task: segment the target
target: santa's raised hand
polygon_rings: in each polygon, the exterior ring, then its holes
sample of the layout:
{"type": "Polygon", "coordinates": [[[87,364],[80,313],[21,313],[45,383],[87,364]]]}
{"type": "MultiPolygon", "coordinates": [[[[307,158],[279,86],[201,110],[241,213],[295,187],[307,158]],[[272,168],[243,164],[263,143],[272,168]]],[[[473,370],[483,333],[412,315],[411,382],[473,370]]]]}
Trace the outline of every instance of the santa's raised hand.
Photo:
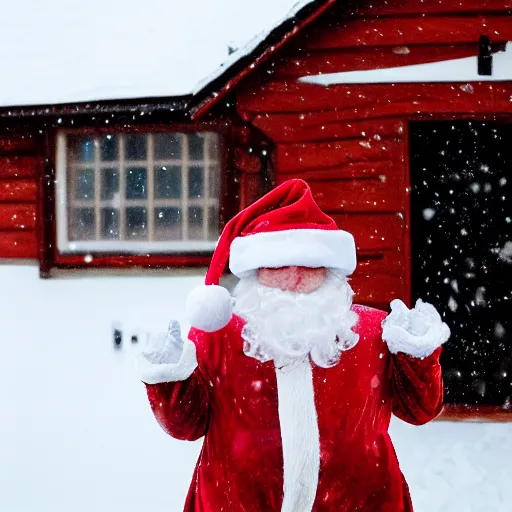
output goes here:
{"type": "Polygon", "coordinates": [[[137,360],[137,365],[139,373],[149,385],[172,380],[179,380],[188,378],[197,365],[195,346],[188,340],[184,343],[182,339],[180,326],[178,321],[172,320],[169,325],[167,333],[149,334],[146,344],[137,360]]]}
{"type": "Polygon", "coordinates": [[[382,337],[392,354],[403,353],[418,358],[423,358],[431,355],[434,351],[448,340],[450,336],[450,329],[442,320],[434,306],[419,299],[413,309],[409,310],[401,300],[396,299],[391,302],[391,312],[382,323],[383,331],[382,337]]]}
{"type": "Polygon", "coordinates": [[[179,361],[183,348],[183,341],[181,337],[181,331],[179,322],[172,320],[169,325],[167,333],[163,333],[149,334],[146,344],[141,352],[141,356],[154,364],[162,364],[175,363],[179,361]]]}

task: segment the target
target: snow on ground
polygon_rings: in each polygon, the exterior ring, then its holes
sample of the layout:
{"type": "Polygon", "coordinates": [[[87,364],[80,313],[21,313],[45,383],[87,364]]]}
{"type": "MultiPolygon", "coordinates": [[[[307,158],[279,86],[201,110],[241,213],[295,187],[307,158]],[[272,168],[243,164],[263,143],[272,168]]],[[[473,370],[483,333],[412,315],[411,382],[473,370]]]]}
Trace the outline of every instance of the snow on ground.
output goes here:
{"type": "MultiPolygon", "coordinates": [[[[201,280],[201,275],[179,274],[173,277],[98,277],[40,280],[35,266],[0,266],[0,512],[99,512],[122,511],[178,512],[182,506],[201,443],[176,442],[163,433],[152,416],[143,389],[133,368],[134,348],[127,339],[120,350],[113,349],[112,322],[119,322],[128,336],[142,326],[152,329],[166,329],[170,317],[183,318],[183,296],[201,280]]],[[[417,512],[510,512],[512,508],[512,424],[437,423],[417,428],[398,421],[393,422],[391,431],[402,467],[410,485],[417,512]]]]}
{"type": "Polygon", "coordinates": [[[415,427],[394,419],[391,428],[391,434],[402,469],[409,483],[416,512],[510,512],[512,508],[512,466],[512,424],[496,424],[457,422],[433,422],[421,427],[415,427]]]}
{"type": "MultiPolygon", "coordinates": [[[[16,2],[4,2],[2,9],[2,28],[0,32],[0,60],[3,72],[0,84],[0,106],[40,105],[99,100],[186,95],[191,93],[225,61],[233,62],[243,54],[233,55],[228,59],[228,46],[242,47],[260,33],[264,35],[289,15],[298,0],[260,0],[251,2],[234,0],[188,0],[184,2],[177,0],[91,0],[80,3],[63,0],[21,0],[16,2]]],[[[299,5],[303,6],[313,0],[300,0],[299,5]]]]}

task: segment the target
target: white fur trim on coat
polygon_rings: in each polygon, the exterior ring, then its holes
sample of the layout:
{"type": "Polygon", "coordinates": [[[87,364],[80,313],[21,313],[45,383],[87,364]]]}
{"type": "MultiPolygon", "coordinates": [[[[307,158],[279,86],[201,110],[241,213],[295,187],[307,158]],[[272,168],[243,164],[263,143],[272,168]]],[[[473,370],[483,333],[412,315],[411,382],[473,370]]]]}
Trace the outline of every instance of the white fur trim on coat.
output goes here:
{"type": "Polygon", "coordinates": [[[403,302],[397,299],[391,302],[392,311],[383,321],[383,331],[382,338],[386,342],[391,353],[396,354],[400,352],[418,358],[427,357],[450,338],[450,329],[442,320],[436,309],[430,304],[418,300],[415,307],[410,311],[403,302]]]}
{"type": "Polygon", "coordinates": [[[350,233],[340,230],[304,229],[277,231],[259,233],[235,238],[230,247],[230,270],[236,277],[244,277],[249,272],[261,268],[274,268],[290,266],[302,266],[314,268],[323,267],[341,270],[347,276],[353,273],[356,267],[356,251],[354,238],[350,233]]]}
{"type": "Polygon", "coordinates": [[[320,462],[320,445],[318,423],[314,397],[312,371],[309,359],[305,360],[291,369],[280,370],[276,369],[278,396],[278,408],[283,452],[284,472],[283,476],[284,486],[284,495],[281,512],[311,512],[314,503],[318,485],[320,462]]]}
{"type": "Polygon", "coordinates": [[[143,382],[147,384],[158,384],[162,383],[183,381],[190,377],[197,367],[196,348],[193,342],[189,340],[185,340],[179,361],[175,363],[152,363],[141,354],[137,360],[137,366],[140,377],[143,382]]]}

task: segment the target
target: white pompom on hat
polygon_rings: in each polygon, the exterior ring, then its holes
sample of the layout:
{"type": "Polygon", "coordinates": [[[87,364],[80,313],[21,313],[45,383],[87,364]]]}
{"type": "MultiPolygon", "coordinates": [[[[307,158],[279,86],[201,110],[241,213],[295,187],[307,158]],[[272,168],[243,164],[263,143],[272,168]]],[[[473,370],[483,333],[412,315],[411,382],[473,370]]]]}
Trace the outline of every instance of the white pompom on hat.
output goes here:
{"type": "Polygon", "coordinates": [[[277,268],[291,266],[300,266],[314,268],[324,267],[336,269],[348,277],[356,269],[356,251],[354,239],[350,233],[340,230],[332,218],[322,212],[314,200],[310,188],[304,180],[294,179],[283,183],[243,210],[227,223],[220,237],[212,258],[205,280],[205,284],[194,289],[187,298],[186,309],[189,321],[193,327],[208,332],[214,332],[225,327],[231,321],[233,301],[228,291],[219,285],[229,257],[229,268],[234,275],[241,278],[260,268],[277,268]]]}
{"type": "Polygon", "coordinates": [[[186,302],[186,310],[189,322],[192,326],[197,328],[206,332],[214,332],[226,326],[229,322],[232,316],[232,299],[227,289],[217,285],[203,285],[195,288],[188,296],[186,302]]]}

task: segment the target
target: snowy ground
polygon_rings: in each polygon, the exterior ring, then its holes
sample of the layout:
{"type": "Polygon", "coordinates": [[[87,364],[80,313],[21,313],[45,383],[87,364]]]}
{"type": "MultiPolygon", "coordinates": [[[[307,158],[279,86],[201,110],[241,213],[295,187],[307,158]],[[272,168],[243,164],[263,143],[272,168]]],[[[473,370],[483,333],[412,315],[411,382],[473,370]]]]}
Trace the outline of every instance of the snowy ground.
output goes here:
{"type": "Polygon", "coordinates": [[[449,422],[434,422],[422,427],[414,427],[397,420],[392,423],[391,433],[403,471],[409,483],[416,512],[511,512],[512,506],[512,424],[453,423],[449,422]]]}
{"type": "MultiPolygon", "coordinates": [[[[154,328],[166,325],[170,316],[183,317],[182,298],[191,287],[200,281],[200,276],[61,279],[40,281],[35,267],[0,266],[0,405],[0,512],[99,512],[122,511],[178,512],[181,508],[200,445],[174,441],[164,434],[153,419],[146,402],[143,386],[139,382],[132,366],[133,348],[129,341],[118,351],[112,343],[112,321],[120,321],[129,335],[139,324],[154,328]]],[[[404,472],[409,481],[417,512],[510,512],[512,508],[512,424],[438,423],[419,428],[396,421],[392,426],[392,434],[404,472]]]]}

